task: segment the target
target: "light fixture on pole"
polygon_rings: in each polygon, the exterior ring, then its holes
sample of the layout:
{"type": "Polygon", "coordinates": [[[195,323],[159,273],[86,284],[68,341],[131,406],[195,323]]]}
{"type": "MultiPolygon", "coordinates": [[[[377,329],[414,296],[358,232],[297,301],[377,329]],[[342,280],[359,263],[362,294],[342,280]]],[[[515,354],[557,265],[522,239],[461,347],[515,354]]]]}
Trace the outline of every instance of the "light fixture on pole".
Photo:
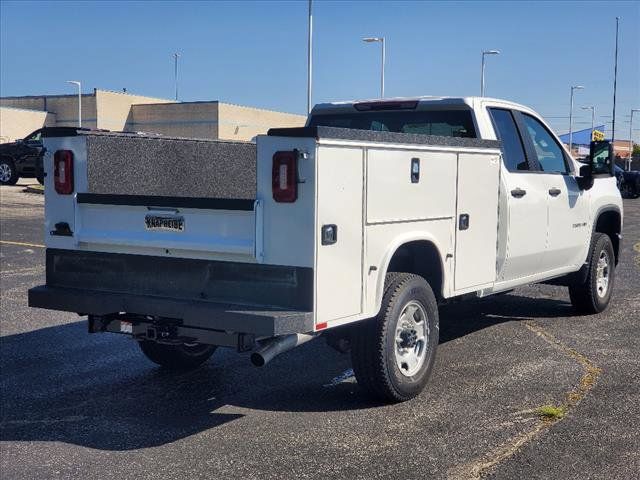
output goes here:
{"type": "Polygon", "coordinates": [[[484,51],[482,52],[481,75],[481,96],[484,97],[485,87],[485,55],[499,55],[501,51],[497,50],[487,50],[489,51],[484,51]]]}
{"type": "Polygon", "coordinates": [[[362,39],[365,43],[370,43],[381,42],[381,51],[382,55],[381,64],[381,98],[384,98],[385,80],[385,37],[366,37],[362,39]]]}
{"type": "Polygon", "coordinates": [[[175,94],[175,101],[178,101],[178,59],[180,56],[180,54],[176,52],[173,56],[174,56],[174,74],[175,94]]]}
{"type": "Polygon", "coordinates": [[[571,86],[570,102],[569,133],[569,153],[573,156],[572,149],[572,137],[573,133],[572,129],[573,123],[573,99],[575,90],[584,89],[584,87],[579,85],[577,86],[571,86]]]}
{"type": "Polygon", "coordinates": [[[68,81],[65,83],[73,84],[77,86],[78,88],[78,127],[81,128],[82,126],[82,118],[81,93],[81,82],[79,81],[68,81]]]}
{"type": "Polygon", "coordinates": [[[584,106],[583,105],[582,110],[590,110],[591,112],[591,141],[593,141],[594,124],[595,118],[595,106],[584,106]]]}
{"type": "Polygon", "coordinates": [[[630,125],[629,134],[629,155],[627,165],[627,171],[631,171],[631,165],[633,153],[633,141],[632,137],[633,131],[633,120],[634,112],[636,112],[640,113],[640,109],[631,109],[630,125]]]}
{"type": "Polygon", "coordinates": [[[308,42],[307,71],[307,114],[309,114],[311,110],[312,106],[312,28],[313,24],[312,17],[312,0],[309,0],[308,5],[308,42]]]}

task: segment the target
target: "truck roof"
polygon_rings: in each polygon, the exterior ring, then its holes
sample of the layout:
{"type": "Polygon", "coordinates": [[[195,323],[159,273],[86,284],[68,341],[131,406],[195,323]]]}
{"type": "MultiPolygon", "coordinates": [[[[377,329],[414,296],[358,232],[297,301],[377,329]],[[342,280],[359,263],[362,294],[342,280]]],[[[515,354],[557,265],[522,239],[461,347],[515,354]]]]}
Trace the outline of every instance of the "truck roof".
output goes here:
{"type": "Polygon", "coordinates": [[[465,106],[472,109],[480,101],[487,101],[496,102],[523,110],[531,110],[528,107],[506,100],[487,97],[476,97],[472,96],[468,97],[430,96],[418,96],[414,97],[400,97],[367,99],[325,103],[315,105],[310,114],[316,114],[337,113],[346,109],[351,110],[351,107],[358,104],[364,104],[417,102],[415,109],[419,110],[442,106],[460,107],[465,106]]]}

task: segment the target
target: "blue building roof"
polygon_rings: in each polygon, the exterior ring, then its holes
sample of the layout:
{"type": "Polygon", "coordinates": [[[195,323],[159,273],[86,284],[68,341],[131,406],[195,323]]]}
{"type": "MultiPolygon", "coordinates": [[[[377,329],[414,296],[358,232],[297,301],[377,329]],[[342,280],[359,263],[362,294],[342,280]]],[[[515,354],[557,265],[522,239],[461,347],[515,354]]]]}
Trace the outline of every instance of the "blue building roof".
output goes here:
{"type": "MultiPolygon", "coordinates": [[[[574,145],[589,145],[591,141],[591,128],[587,128],[582,130],[574,131],[572,137],[572,141],[574,145]]],[[[560,140],[567,145],[569,142],[569,133],[563,135],[559,135],[560,140]]],[[[594,130],[599,130],[597,131],[603,132],[605,128],[604,124],[598,126],[594,126],[594,130]]]]}

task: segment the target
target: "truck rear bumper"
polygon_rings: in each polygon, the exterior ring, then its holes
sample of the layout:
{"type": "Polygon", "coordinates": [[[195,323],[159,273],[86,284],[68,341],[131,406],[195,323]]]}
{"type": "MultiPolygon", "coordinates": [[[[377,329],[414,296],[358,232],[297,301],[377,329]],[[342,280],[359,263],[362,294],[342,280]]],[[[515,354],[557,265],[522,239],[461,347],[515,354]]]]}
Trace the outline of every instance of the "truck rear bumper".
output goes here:
{"type": "Polygon", "coordinates": [[[313,313],[299,310],[287,310],[258,306],[251,306],[205,301],[187,300],[121,293],[108,292],[49,286],[44,285],[30,289],[28,294],[29,306],[54,310],[73,312],[95,316],[108,316],[122,312],[133,315],[141,315],[178,320],[183,325],[188,327],[248,334],[263,337],[268,337],[296,333],[306,333],[314,330],[313,313]]]}
{"type": "Polygon", "coordinates": [[[314,330],[313,300],[313,269],[307,268],[180,258],[53,249],[47,249],[46,285],[33,288],[29,291],[29,306],[71,312],[98,317],[153,317],[179,326],[266,337],[296,333],[306,333],[314,330]]]}

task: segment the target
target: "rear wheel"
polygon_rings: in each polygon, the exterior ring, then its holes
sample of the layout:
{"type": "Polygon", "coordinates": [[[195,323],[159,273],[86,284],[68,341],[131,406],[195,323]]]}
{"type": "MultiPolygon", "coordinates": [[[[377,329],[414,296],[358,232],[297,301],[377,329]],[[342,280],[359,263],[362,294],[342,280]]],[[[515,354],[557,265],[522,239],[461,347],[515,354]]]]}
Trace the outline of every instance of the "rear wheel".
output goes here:
{"type": "Polygon", "coordinates": [[[595,233],[592,239],[589,256],[588,270],[584,283],[569,285],[569,292],[572,305],[578,312],[590,314],[599,313],[606,309],[611,298],[615,276],[615,256],[611,240],[608,235],[601,233],[595,233]]]}
{"type": "Polygon", "coordinates": [[[0,184],[5,185],[15,185],[19,178],[18,174],[13,161],[9,158],[2,158],[0,161],[0,184]]]}
{"type": "Polygon", "coordinates": [[[385,291],[380,312],[377,317],[365,321],[354,330],[351,336],[351,349],[353,368],[358,384],[370,394],[385,401],[394,402],[406,401],[418,395],[424,388],[428,380],[434,363],[439,334],[437,303],[432,290],[427,282],[421,276],[405,273],[391,273],[386,276],[385,291]]]}
{"type": "Polygon", "coordinates": [[[196,368],[210,358],[216,349],[216,346],[200,344],[190,344],[174,345],[162,344],[150,341],[140,341],[139,345],[143,353],[153,362],[167,369],[176,370],[188,370],[196,368]]]}

